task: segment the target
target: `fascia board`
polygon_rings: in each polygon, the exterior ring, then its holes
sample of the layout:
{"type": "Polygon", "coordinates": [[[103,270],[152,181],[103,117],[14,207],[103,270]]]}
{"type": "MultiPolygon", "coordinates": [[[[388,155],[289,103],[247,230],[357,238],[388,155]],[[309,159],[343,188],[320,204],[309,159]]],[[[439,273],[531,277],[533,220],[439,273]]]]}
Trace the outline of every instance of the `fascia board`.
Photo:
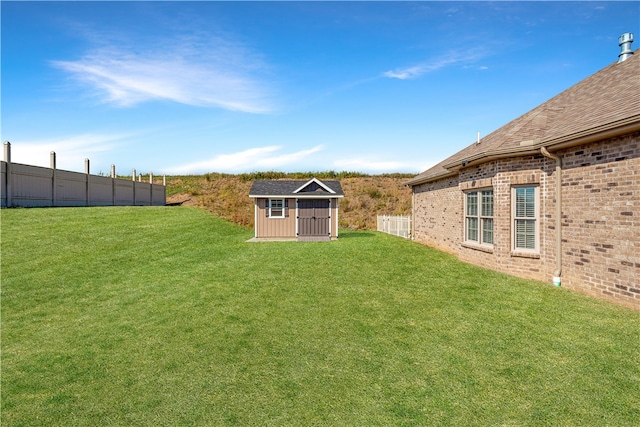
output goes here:
{"type": "Polygon", "coordinates": [[[333,194],[329,195],[323,195],[325,196],[314,194],[307,195],[295,194],[289,194],[285,195],[277,194],[263,194],[259,195],[251,194],[248,196],[251,198],[286,198],[309,199],[324,199],[343,198],[344,195],[333,194]]]}
{"type": "Polygon", "coordinates": [[[411,187],[419,185],[430,182],[436,181],[441,179],[453,177],[457,175],[457,171],[455,172],[448,171],[448,172],[428,177],[420,178],[415,178],[405,182],[402,185],[411,187]]]}
{"type": "MultiPolygon", "coordinates": [[[[324,196],[314,195],[303,195],[297,194],[292,197],[302,199],[325,199],[342,198],[345,196],[343,195],[339,195],[334,193],[334,194],[324,196]]],[[[291,197],[293,196],[289,196],[290,197],[291,197]]]]}

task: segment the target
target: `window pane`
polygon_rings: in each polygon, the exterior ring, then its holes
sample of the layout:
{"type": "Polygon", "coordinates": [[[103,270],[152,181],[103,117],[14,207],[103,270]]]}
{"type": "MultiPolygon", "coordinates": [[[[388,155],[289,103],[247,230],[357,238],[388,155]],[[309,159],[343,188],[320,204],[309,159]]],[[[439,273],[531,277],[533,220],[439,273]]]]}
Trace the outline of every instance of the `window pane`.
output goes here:
{"type": "Polygon", "coordinates": [[[478,193],[475,192],[471,193],[467,193],[467,215],[474,216],[478,214],[477,198],[477,194],[478,193]]]}
{"type": "Polygon", "coordinates": [[[270,216],[275,217],[281,217],[283,216],[283,212],[284,200],[280,199],[273,199],[271,200],[270,201],[270,216]]]}
{"type": "Polygon", "coordinates": [[[478,219],[476,218],[467,218],[467,240],[474,241],[478,241],[478,219]]]}
{"type": "Polygon", "coordinates": [[[535,212],[534,205],[535,201],[534,194],[534,189],[532,188],[526,188],[525,191],[526,195],[525,196],[525,201],[526,205],[525,216],[529,218],[535,217],[535,212]]]}
{"type": "Polygon", "coordinates": [[[493,190],[484,190],[486,191],[482,191],[482,216],[494,217],[493,216],[493,190]]]}
{"type": "Polygon", "coordinates": [[[520,188],[516,188],[516,217],[535,218],[535,192],[533,187],[524,187],[520,188]]]}
{"type": "Polygon", "coordinates": [[[516,234],[515,238],[516,244],[516,248],[529,249],[535,249],[535,220],[515,220],[516,234]]]}
{"type": "Polygon", "coordinates": [[[524,188],[516,188],[516,217],[524,217],[525,205],[524,188]]]}
{"type": "Polygon", "coordinates": [[[482,242],[485,243],[489,244],[493,244],[493,219],[483,219],[482,222],[482,242]]]}

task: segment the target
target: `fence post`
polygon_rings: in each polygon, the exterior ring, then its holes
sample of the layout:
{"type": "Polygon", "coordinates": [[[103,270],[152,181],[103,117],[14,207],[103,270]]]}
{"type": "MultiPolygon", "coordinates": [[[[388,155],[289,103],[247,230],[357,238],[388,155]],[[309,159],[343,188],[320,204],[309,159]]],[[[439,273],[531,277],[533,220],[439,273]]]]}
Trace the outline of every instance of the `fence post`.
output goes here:
{"type": "Polygon", "coordinates": [[[132,170],[132,177],[133,195],[133,206],[137,205],[136,204],[136,184],[135,179],[136,181],[136,170],[134,167],[132,170]]]}
{"type": "Polygon", "coordinates": [[[86,202],[86,206],[90,206],[90,160],[86,157],[84,163],[85,168],[86,186],[86,194],[85,198],[86,202]]]}
{"type": "Polygon", "coordinates": [[[50,167],[52,170],[52,206],[56,206],[57,196],[56,192],[57,194],[56,187],[57,189],[56,174],[56,154],[53,150],[50,153],[50,167]]]}
{"type": "Polygon", "coordinates": [[[115,166],[113,163],[111,166],[112,190],[112,205],[114,205],[115,207],[116,201],[116,185],[115,181],[116,175],[115,166]]]}
{"type": "Polygon", "coordinates": [[[11,207],[11,198],[12,194],[11,181],[11,143],[8,141],[4,141],[4,158],[7,165],[6,168],[6,180],[5,182],[6,186],[5,190],[6,202],[6,207],[11,207]]]}
{"type": "Polygon", "coordinates": [[[149,206],[153,206],[153,172],[149,172],[150,193],[150,201],[149,206]]]}

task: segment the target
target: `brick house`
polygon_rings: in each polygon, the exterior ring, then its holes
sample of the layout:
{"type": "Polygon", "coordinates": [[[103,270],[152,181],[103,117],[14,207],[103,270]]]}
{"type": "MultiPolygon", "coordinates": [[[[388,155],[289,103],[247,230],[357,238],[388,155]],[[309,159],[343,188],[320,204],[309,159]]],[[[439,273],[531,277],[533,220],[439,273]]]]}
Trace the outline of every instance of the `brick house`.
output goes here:
{"type": "Polygon", "coordinates": [[[640,54],[629,51],[628,58],[610,65],[415,177],[406,183],[412,188],[414,226],[413,235],[416,241],[456,254],[461,260],[517,276],[545,281],[640,310],[640,54]]]}

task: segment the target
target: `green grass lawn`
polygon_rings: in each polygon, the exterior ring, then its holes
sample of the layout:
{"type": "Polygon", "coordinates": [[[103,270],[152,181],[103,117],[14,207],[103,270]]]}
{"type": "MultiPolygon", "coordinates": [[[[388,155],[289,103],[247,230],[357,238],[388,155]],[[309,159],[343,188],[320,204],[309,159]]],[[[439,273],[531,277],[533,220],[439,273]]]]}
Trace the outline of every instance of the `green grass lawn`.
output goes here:
{"type": "Polygon", "coordinates": [[[316,425],[349,426],[398,425],[504,426],[538,425],[581,426],[633,426],[640,422],[640,313],[542,283],[523,280],[461,263],[453,257],[412,242],[373,232],[342,232],[338,241],[327,243],[244,243],[254,232],[223,221],[195,208],[140,208],[6,209],[1,212],[1,389],[3,426],[316,425]]]}

